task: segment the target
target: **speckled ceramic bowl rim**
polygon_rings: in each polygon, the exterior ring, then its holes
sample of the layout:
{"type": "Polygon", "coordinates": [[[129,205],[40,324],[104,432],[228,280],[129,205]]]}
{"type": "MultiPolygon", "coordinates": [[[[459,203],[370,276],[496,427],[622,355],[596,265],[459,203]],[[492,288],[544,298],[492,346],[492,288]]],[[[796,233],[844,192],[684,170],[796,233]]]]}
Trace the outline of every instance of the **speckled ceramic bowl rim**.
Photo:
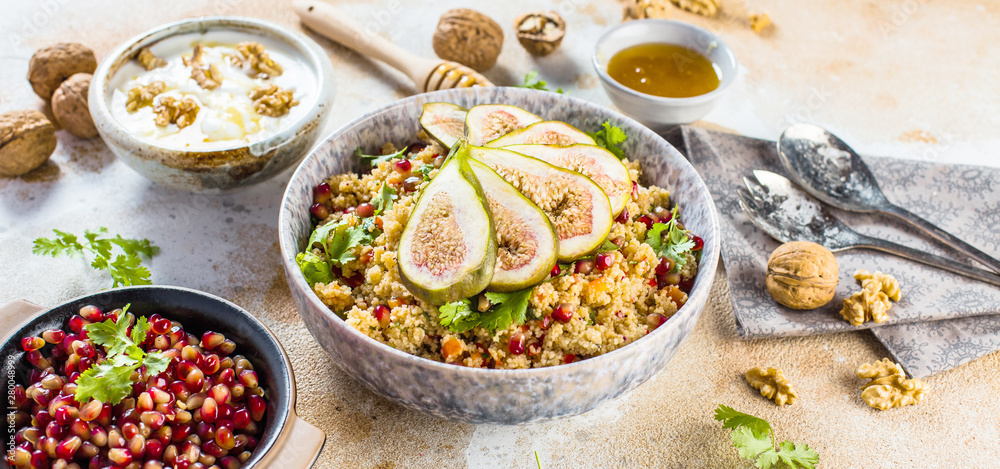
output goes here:
{"type": "MultiPolygon", "coordinates": [[[[344,125],[322,140],[300,164],[291,177],[284,193],[279,214],[279,243],[286,270],[296,272],[294,287],[307,292],[307,297],[314,307],[333,317],[335,322],[356,336],[372,342],[381,352],[390,354],[398,358],[437,370],[474,375],[497,375],[517,379],[527,379],[573,368],[614,366],[620,351],[626,348],[641,346],[645,337],[623,347],[607,353],[568,364],[546,367],[523,369],[486,369],[463,367],[432,360],[407,353],[372,339],[349,325],[322,302],[305,280],[294,259],[301,246],[287,246],[284,240],[289,237],[287,227],[291,226],[289,201],[297,183],[301,184],[307,176],[305,166],[318,155],[318,151],[328,141],[361,125],[370,118],[397,108],[407,106],[416,101],[434,101],[434,95],[441,95],[443,102],[452,90],[443,90],[402,99],[367,113],[344,125]]],[[[667,322],[681,315],[699,314],[695,307],[699,302],[691,299],[698,297],[707,297],[712,285],[720,251],[720,224],[712,197],[705,183],[690,163],[684,160],[685,169],[698,181],[697,190],[712,206],[708,223],[714,234],[712,243],[702,250],[711,254],[709,259],[702,258],[699,263],[699,272],[686,304],[680,308],[667,322]]],[[[625,122],[648,138],[660,139],[666,146],[673,147],[658,135],[635,120],[616,112],[609,110],[621,122],[625,122]]],[[[594,103],[570,96],[560,95],[571,102],[576,108],[601,107],[594,103]]],[[[665,327],[651,331],[649,335],[669,333],[665,327]]],[[[527,93],[550,93],[543,91],[518,89],[527,93]]]]}
{"type": "MultiPolygon", "coordinates": [[[[701,27],[691,24],[673,20],[651,19],[643,19],[625,22],[610,28],[601,35],[594,47],[592,54],[592,63],[597,74],[603,82],[628,95],[660,104],[680,106],[695,105],[714,100],[720,95],[735,81],[739,64],[731,48],[715,34],[701,27]],[[708,93],[690,97],[681,98],[661,97],[640,92],[625,86],[610,76],[598,57],[598,53],[605,41],[614,34],[624,29],[658,24],[665,28],[675,28],[687,30],[689,35],[693,32],[698,32],[708,36],[717,44],[717,48],[723,52],[730,62],[734,72],[725,75],[717,88],[708,93]]],[[[655,38],[649,42],[656,42],[655,38]]]]}
{"type": "Polygon", "coordinates": [[[322,50],[312,41],[302,34],[271,22],[254,18],[234,16],[208,16],[184,19],[158,26],[128,39],[105,56],[94,73],[93,77],[91,97],[95,97],[93,89],[100,93],[101,99],[89,102],[95,121],[100,120],[98,127],[111,128],[117,131],[103,136],[114,139],[118,145],[154,147],[164,151],[193,155],[226,152],[247,148],[254,154],[263,154],[296,138],[301,129],[315,119],[334,92],[332,77],[328,72],[328,58],[322,55],[322,50]],[[108,86],[121,67],[135,56],[142,47],[152,45],[169,37],[196,32],[204,32],[213,29],[258,32],[264,31],[304,55],[300,56],[311,69],[316,80],[316,98],[301,117],[273,135],[256,142],[210,149],[182,149],[160,144],[154,140],[137,136],[128,131],[112,114],[108,105],[108,86]]]}

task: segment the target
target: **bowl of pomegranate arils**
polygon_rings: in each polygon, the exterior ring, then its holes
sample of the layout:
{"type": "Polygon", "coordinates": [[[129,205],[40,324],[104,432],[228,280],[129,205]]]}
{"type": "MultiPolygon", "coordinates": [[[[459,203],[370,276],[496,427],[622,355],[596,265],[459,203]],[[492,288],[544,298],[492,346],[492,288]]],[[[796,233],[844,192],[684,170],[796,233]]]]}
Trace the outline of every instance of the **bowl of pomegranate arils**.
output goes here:
{"type": "Polygon", "coordinates": [[[294,376],[286,354],[273,334],[253,316],[231,302],[202,292],[178,287],[144,286],[115,289],[77,298],[49,310],[20,300],[0,308],[0,333],[6,334],[2,345],[8,394],[4,463],[13,468],[105,469],[227,469],[263,467],[308,468],[313,464],[325,439],[324,433],[296,416],[294,376]]]}

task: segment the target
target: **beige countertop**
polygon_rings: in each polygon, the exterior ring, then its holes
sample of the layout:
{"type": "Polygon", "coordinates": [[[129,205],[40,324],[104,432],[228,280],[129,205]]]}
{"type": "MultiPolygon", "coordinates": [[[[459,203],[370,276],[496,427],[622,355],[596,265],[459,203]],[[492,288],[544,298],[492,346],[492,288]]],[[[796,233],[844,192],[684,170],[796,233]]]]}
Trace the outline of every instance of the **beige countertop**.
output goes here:
{"type": "MultiPolygon", "coordinates": [[[[353,382],[332,363],[306,330],[293,304],[280,266],[276,227],[278,202],[290,172],[244,192],[225,196],[191,195],[156,186],[118,162],[100,140],[80,141],[60,131],[57,151],[46,166],[26,177],[0,180],[0,303],[21,298],[45,305],[106,288],[111,281],[91,271],[82,260],[41,258],[31,255],[31,241],[55,228],[76,232],[103,226],[126,237],[148,237],[163,250],[151,264],[154,282],[197,288],[230,299],[264,320],[289,351],[297,377],[299,415],[326,431],[327,442],[316,467],[404,468],[417,467],[535,467],[534,450],[547,468],[606,467],[746,467],[712,413],[720,402],[769,419],[779,438],[808,444],[821,454],[821,467],[996,467],[1000,451],[1000,353],[928,379],[932,391],[919,406],[880,412],[863,405],[854,369],[887,354],[869,333],[852,333],[780,340],[741,341],[736,335],[726,282],[720,273],[698,326],[667,368],[637,390],[578,418],[522,427],[476,426],[438,420],[398,407],[353,382]],[[741,374],[751,366],[781,366],[801,397],[793,406],[778,409],[746,384],[741,374]]],[[[742,64],[736,87],[702,123],[757,137],[775,138],[789,122],[812,121],[832,129],[863,152],[951,162],[1000,166],[992,154],[999,150],[1000,66],[999,5],[993,2],[909,0],[879,1],[722,1],[730,16],[709,20],[678,12],[673,17],[710,28],[728,42],[742,64]],[[777,26],[769,35],[756,36],[739,18],[750,10],[768,12],[777,26]]],[[[381,0],[336,4],[371,30],[422,56],[433,56],[429,38],[441,13],[451,7],[471,7],[495,17],[507,34],[499,64],[486,74],[499,84],[517,84],[529,69],[581,98],[608,104],[589,63],[589,52],[601,31],[621,19],[620,3],[584,0],[486,2],[381,0]],[[562,13],[569,26],[560,52],[535,61],[515,41],[511,24],[521,12],[552,8],[562,13]]],[[[0,22],[0,111],[44,107],[24,79],[33,50],[61,41],[84,42],[101,56],[123,40],[166,21],[207,14],[232,14],[259,17],[301,29],[287,1],[229,0],[153,2],[42,0],[6,3],[0,22]]],[[[404,76],[319,38],[334,64],[337,88],[331,130],[368,111],[415,92],[404,76]]]]}

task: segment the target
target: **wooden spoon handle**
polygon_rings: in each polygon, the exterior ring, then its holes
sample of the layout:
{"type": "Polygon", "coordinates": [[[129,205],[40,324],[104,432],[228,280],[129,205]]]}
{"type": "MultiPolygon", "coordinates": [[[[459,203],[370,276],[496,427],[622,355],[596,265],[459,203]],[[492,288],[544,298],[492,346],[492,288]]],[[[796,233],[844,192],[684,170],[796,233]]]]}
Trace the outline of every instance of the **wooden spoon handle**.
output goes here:
{"type": "Polygon", "coordinates": [[[382,61],[408,75],[419,87],[423,86],[429,74],[439,62],[418,57],[375,34],[369,33],[360,28],[357,23],[332,6],[320,0],[296,0],[293,5],[303,24],[316,32],[359,53],[382,61]]]}

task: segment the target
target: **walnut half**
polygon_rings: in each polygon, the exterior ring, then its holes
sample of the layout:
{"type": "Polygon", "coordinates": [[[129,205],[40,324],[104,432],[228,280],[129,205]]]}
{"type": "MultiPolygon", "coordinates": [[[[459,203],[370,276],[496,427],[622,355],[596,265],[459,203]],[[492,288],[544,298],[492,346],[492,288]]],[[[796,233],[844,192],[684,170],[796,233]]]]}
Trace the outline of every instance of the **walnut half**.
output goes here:
{"type": "Polygon", "coordinates": [[[258,88],[250,92],[249,96],[253,101],[255,111],[259,114],[272,117],[280,117],[288,113],[293,106],[300,104],[293,97],[293,92],[290,90],[282,90],[276,85],[273,84],[265,88],[258,88]]]}
{"type": "Polygon", "coordinates": [[[128,112],[134,112],[143,107],[147,106],[151,106],[154,98],[165,90],[165,83],[161,81],[156,81],[146,85],[133,88],[129,90],[126,101],[126,108],[128,112]]]}
{"type": "Polygon", "coordinates": [[[190,125],[195,121],[199,108],[198,104],[191,98],[187,97],[180,101],[173,97],[168,96],[161,99],[154,109],[156,116],[155,121],[157,126],[164,127],[172,123],[176,123],[178,127],[182,129],[190,125]]]}
{"type": "Polygon", "coordinates": [[[881,410],[908,405],[913,405],[920,402],[924,394],[928,389],[926,385],[918,379],[907,379],[903,370],[899,364],[893,363],[888,357],[870,364],[863,364],[857,371],[858,378],[871,380],[862,386],[862,399],[871,407],[881,410]]]}
{"type": "Polygon", "coordinates": [[[872,274],[864,270],[860,270],[855,273],[855,279],[861,283],[862,291],[853,293],[849,298],[845,299],[841,312],[841,316],[855,326],[859,326],[870,320],[878,323],[885,322],[888,318],[888,311],[892,306],[890,299],[897,301],[901,298],[899,283],[892,276],[878,272],[872,274]]]}
{"type": "Polygon", "coordinates": [[[766,370],[759,367],[753,367],[744,374],[749,384],[756,389],[760,390],[762,396],[772,400],[778,405],[793,404],[797,398],[797,394],[790,383],[783,375],[782,370],[770,367],[766,370]]]}
{"type": "Polygon", "coordinates": [[[269,57],[262,45],[256,42],[242,42],[237,45],[237,49],[245,60],[249,61],[250,67],[257,72],[258,77],[263,76],[272,78],[281,75],[283,71],[282,67],[269,57]]]}
{"type": "Polygon", "coordinates": [[[144,68],[148,71],[168,65],[165,60],[154,55],[148,47],[144,47],[138,52],[137,59],[144,68]]]}

